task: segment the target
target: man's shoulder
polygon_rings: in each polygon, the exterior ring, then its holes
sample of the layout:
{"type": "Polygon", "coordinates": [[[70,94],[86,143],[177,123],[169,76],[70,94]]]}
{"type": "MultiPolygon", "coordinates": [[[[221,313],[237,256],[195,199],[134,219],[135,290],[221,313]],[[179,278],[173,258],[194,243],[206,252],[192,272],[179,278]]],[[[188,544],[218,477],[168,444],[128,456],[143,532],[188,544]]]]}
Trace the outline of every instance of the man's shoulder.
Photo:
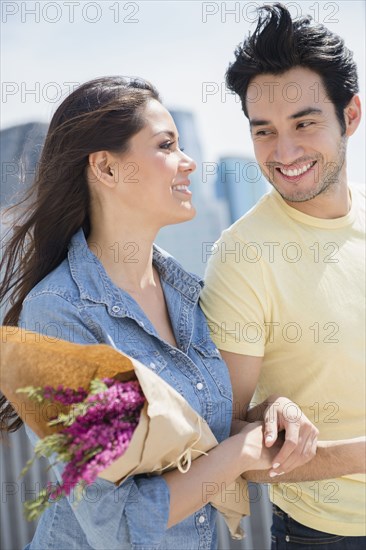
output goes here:
{"type": "Polygon", "coordinates": [[[257,203],[248,211],[223,232],[223,236],[239,239],[246,241],[250,238],[261,235],[264,237],[268,234],[272,233],[274,224],[280,223],[280,209],[272,191],[270,191],[261,197],[257,203]]]}

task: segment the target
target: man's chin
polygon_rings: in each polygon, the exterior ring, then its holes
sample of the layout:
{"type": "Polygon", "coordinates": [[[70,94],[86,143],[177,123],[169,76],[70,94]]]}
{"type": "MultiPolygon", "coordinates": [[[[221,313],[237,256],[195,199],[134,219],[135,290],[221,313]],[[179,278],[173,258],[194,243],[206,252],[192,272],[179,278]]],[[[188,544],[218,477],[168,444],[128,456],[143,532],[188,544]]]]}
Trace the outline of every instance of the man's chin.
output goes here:
{"type": "Polygon", "coordinates": [[[288,192],[272,183],[273,186],[285,201],[290,202],[298,203],[310,201],[320,195],[326,191],[330,184],[327,185],[323,183],[323,184],[315,189],[299,189],[288,192]]]}
{"type": "Polygon", "coordinates": [[[306,202],[315,198],[319,194],[285,194],[280,192],[281,197],[286,201],[289,202],[299,203],[306,202]]]}

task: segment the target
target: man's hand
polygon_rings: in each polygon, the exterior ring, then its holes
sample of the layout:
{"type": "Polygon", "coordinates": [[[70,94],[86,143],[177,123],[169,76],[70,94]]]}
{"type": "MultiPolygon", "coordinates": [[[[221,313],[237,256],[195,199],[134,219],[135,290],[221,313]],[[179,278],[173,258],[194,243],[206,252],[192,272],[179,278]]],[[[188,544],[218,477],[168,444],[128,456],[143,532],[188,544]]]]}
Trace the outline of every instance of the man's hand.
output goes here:
{"type": "Polygon", "coordinates": [[[260,374],[263,364],[263,358],[232,353],[221,349],[221,354],[229,369],[233,391],[233,419],[232,434],[236,431],[235,422],[245,420],[249,422],[265,421],[265,445],[269,450],[278,439],[282,439],[283,432],[286,438],[281,449],[274,458],[270,473],[273,478],[280,474],[289,472],[306,463],[314,457],[316,450],[318,431],[310,422],[295,403],[291,402],[288,398],[273,395],[269,397],[262,403],[249,408],[260,374]],[[277,436],[281,431],[281,437],[277,436]]]}
{"type": "Polygon", "coordinates": [[[265,446],[271,448],[278,439],[279,432],[285,430],[285,435],[284,442],[280,450],[273,459],[272,467],[269,473],[269,477],[275,477],[289,472],[298,467],[303,465],[312,459],[316,453],[319,431],[302,412],[298,406],[287,398],[278,396],[266,399],[268,405],[263,413],[265,446]]]}

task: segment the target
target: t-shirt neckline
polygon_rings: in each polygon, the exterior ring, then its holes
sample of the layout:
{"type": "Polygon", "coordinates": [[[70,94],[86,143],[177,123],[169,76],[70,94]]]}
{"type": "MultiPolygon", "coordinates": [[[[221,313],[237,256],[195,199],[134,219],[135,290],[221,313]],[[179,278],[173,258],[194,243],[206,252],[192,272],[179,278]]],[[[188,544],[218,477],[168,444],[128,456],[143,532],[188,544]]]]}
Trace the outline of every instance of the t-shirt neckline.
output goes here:
{"type": "Polygon", "coordinates": [[[304,213],[290,206],[286,202],[281,196],[275,188],[270,191],[272,195],[286,213],[293,219],[306,225],[328,229],[334,229],[344,227],[352,224],[356,218],[357,202],[351,188],[348,186],[351,200],[351,207],[348,213],[344,216],[332,219],[315,217],[304,213]]]}

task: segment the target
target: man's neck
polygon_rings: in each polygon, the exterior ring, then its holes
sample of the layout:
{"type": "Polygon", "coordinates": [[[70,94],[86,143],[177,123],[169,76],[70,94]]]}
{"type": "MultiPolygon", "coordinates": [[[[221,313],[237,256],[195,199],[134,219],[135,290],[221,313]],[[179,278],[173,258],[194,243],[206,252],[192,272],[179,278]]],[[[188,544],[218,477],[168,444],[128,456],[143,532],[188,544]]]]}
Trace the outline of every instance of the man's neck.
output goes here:
{"type": "Polygon", "coordinates": [[[334,219],[343,217],[347,215],[351,208],[351,195],[346,182],[344,184],[336,185],[332,185],[332,188],[324,192],[310,200],[302,202],[293,202],[284,199],[287,204],[293,208],[310,216],[325,219],[334,219]]]}

